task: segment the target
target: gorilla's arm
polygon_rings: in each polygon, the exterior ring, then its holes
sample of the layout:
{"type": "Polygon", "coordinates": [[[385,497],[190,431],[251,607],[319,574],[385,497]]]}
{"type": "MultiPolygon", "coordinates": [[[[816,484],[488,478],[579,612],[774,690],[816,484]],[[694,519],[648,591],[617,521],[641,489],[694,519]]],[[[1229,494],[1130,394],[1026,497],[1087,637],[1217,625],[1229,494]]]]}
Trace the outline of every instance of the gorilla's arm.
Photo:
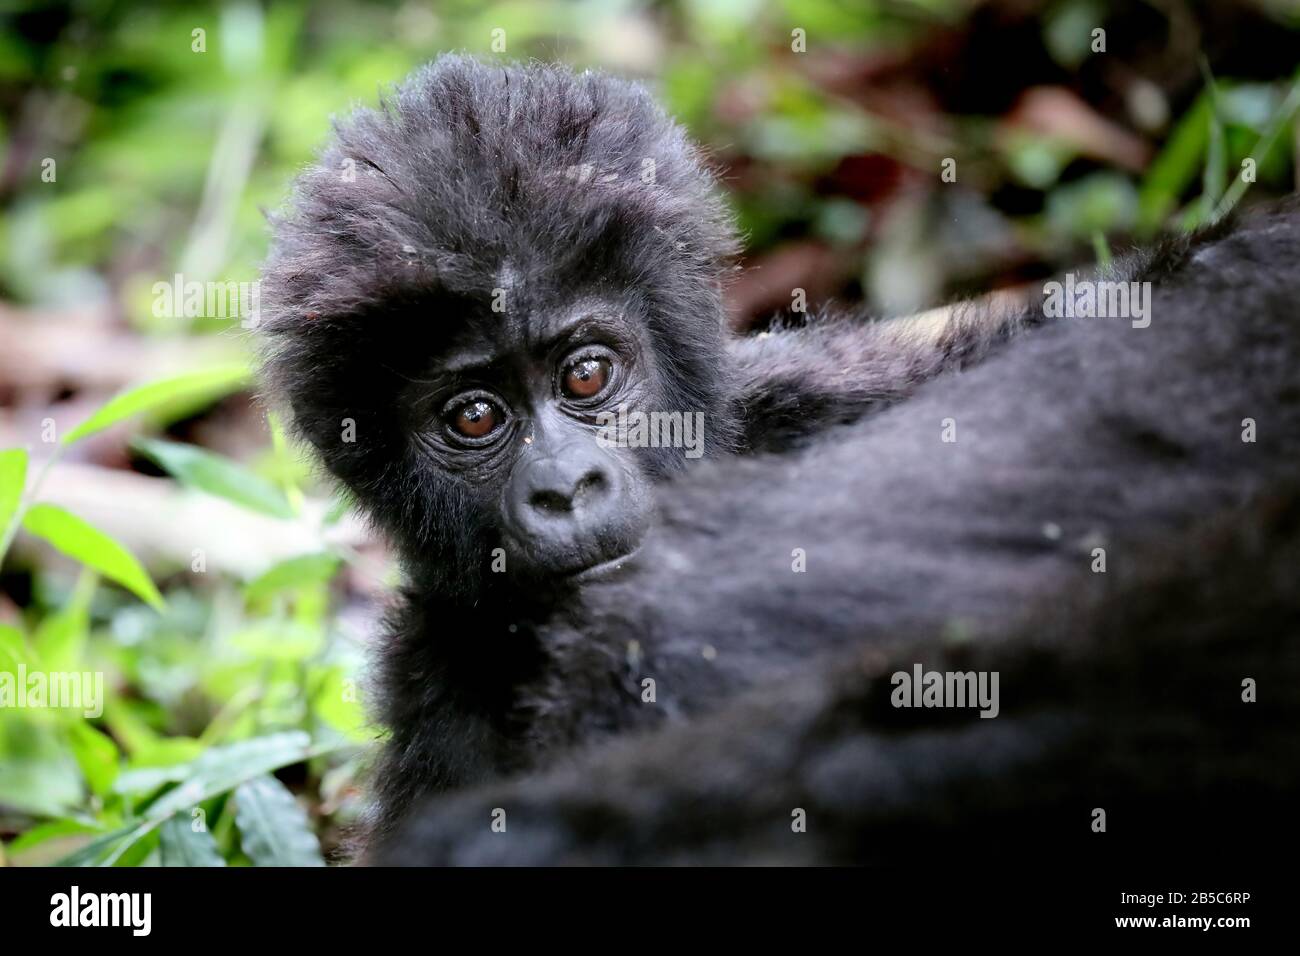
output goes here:
{"type": "MultiPolygon", "coordinates": [[[[911,396],[919,387],[941,375],[973,367],[1021,334],[1055,320],[1046,316],[1039,301],[1020,306],[1014,296],[955,304],[917,316],[873,320],[853,312],[834,312],[812,316],[803,324],[779,325],[769,332],[732,339],[729,344],[735,381],[732,390],[740,449],[747,452],[782,451],[823,433],[830,426],[854,422],[911,396]]],[[[1233,228],[1228,220],[1194,237],[1169,240],[1157,249],[1131,253],[1109,271],[1079,278],[1127,282],[1162,281],[1181,268],[1193,246],[1209,246],[1233,228]]]]}
{"type": "Polygon", "coordinates": [[[901,639],[855,651],[792,682],[760,688],[707,719],[617,741],[550,772],[426,803],[371,862],[400,865],[444,864],[913,862],[966,849],[965,866],[992,860],[986,853],[1069,853],[1071,860],[1234,853],[1250,846],[1286,846],[1300,770],[1300,595],[1293,578],[1300,561],[1300,486],[1289,486],[1248,509],[1143,552],[1131,572],[1100,587],[1084,579],[1030,608],[1001,641],[970,644],[901,639]],[[890,675],[917,665],[941,671],[996,671],[1000,674],[1001,710],[996,719],[980,719],[974,710],[892,708],[890,675]],[[1244,679],[1258,681],[1258,703],[1244,702],[1244,679]],[[1096,808],[1106,812],[1106,833],[1092,832],[1096,808]],[[505,810],[506,832],[492,830],[497,809],[505,810]],[[806,833],[791,827],[797,810],[806,814],[806,833]]]}
{"type": "Polygon", "coordinates": [[[739,446],[745,452],[780,451],[819,434],[832,425],[846,424],[885,408],[913,394],[918,387],[944,373],[968,367],[984,359],[994,348],[1043,321],[1041,311],[995,304],[961,303],[920,316],[874,320],[852,313],[835,312],[814,316],[802,325],[781,325],[768,332],[735,338],[729,343],[734,373],[734,416],[740,427],[739,446]]]}

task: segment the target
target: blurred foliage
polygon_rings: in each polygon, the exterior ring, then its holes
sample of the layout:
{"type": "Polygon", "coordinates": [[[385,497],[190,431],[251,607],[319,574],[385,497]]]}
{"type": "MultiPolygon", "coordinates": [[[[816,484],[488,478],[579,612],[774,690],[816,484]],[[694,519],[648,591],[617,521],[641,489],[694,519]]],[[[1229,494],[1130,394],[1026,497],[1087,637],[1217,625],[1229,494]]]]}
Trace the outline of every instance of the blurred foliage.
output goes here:
{"type": "MultiPolygon", "coordinates": [[[[60,593],[57,577],[37,579],[55,593],[37,596],[18,625],[0,628],[0,804],[43,823],[24,832],[8,846],[8,856],[52,862],[77,842],[65,863],[210,861],[289,865],[323,861],[313,828],[289,791],[269,771],[304,766],[323,805],[345,813],[354,767],[345,754],[367,738],[355,680],[357,654],[332,626],[328,589],[341,560],[322,539],[321,551],[283,560],[245,584],[220,582],[214,592],[178,585],[165,602],[136,558],[113,538],[59,507],[41,501],[43,480],[62,453],[91,434],[217,382],[236,389],[244,379],[218,368],[146,384],[116,397],[67,436],[32,481],[26,481],[27,453],[19,448],[0,453],[0,553],[20,527],[85,566],[71,593],[60,593]],[[28,682],[29,675],[70,674],[80,682],[76,697],[55,701],[51,689],[28,682]],[[98,586],[100,574],[132,592],[146,607],[98,586]],[[266,829],[282,828],[281,839],[268,839],[266,829]],[[233,798],[235,825],[224,809],[233,798]]],[[[139,444],[180,483],[281,520],[303,520],[290,502],[302,498],[298,487],[281,488],[230,459],[189,445],[142,439],[139,444]]],[[[207,573],[201,548],[188,569],[195,575],[207,573]]]]}
{"type": "MultiPolygon", "coordinates": [[[[992,4],[961,0],[442,1],[414,3],[282,0],[160,5],[9,2],[0,36],[0,298],[37,311],[96,303],[103,321],[134,342],[240,340],[237,318],[156,309],[156,284],[180,275],[221,282],[253,280],[267,240],[264,218],[328,131],[330,119],[444,50],[599,67],[645,78],[704,146],[724,179],[756,269],[733,288],[733,319],[744,328],[786,308],[789,288],[807,283],[817,298],[863,299],[882,311],[917,309],[961,293],[1023,283],[1173,228],[1191,228],[1251,195],[1288,192],[1294,187],[1300,15],[1287,1],[1156,5],[1089,0],[992,4]]],[[[363,558],[330,534],[346,511],[271,423],[241,455],[199,447],[184,429],[219,400],[247,402],[247,360],[136,383],[79,423],[60,420],[70,382],[55,382],[45,400],[65,437],[55,444],[14,426],[0,455],[0,559],[21,535],[73,560],[10,558],[0,584],[0,676],[69,671],[104,674],[103,714],[71,708],[0,708],[0,858],[15,862],[222,864],[318,863],[358,814],[356,775],[369,729],[355,689],[362,648],[341,622],[344,606],[373,603],[347,579],[363,558]],[[91,438],[121,435],[114,460],[296,529],[315,545],[256,572],[206,574],[199,547],[190,566],[150,571],[120,542],[42,494],[57,460],[101,461],[91,438]]]]}

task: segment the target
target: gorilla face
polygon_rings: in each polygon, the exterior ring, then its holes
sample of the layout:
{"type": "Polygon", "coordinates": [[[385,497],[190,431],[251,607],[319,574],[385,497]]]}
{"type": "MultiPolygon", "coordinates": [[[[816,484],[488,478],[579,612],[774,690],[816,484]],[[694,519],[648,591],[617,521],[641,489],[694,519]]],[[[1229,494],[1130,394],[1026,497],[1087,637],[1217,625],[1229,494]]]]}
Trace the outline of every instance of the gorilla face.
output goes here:
{"type": "Polygon", "coordinates": [[[558,580],[596,573],[634,551],[648,523],[652,474],[671,468],[672,449],[623,448],[615,431],[601,425],[617,409],[643,410],[657,406],[664,396],[657,382],[659,371],[635,304],[587,300],[561,308],[524,309],[469,323],[407,388],[400,403],[410,410],[410,430],[424,467],[443,475],[467,494],[479,526],[488,530],[486,559],[526,585],[552,586],[558,580]]]}
{"type": "Polygon", "coordinates": [[[698,156],[679,128],[636,85],[556,68],[489,65],[446,56],[400,85],[378,110],[361,110],[339,125],[319,161],[299,178],[290,205],[276,220],[273,249],[264,270],[261,326],[268,391],[289,404],[295,427],[399,550],[415,584],[430,603],[503,607],[521,589],[542,593],[635,551],[652,506],[651,483],[683,467],[683,448],[599,442],[601,414],[622,411],[703,417],[706,447],[727,447],[737,429],[729,391],[721,287],[736,242],[728,214],[698,156]]]}

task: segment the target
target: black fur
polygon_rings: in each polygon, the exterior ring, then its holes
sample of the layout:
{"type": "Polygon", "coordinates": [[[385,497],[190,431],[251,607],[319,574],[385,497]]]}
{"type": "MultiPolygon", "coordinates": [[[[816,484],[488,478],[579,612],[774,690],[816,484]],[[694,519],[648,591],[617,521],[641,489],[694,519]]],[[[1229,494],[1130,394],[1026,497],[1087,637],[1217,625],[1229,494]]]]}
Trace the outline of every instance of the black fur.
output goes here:
{"type": "Polygon", "coordinates": [[[1293,203],[1244,224],[1169,245],[1137,266],[1157,283],[1149,329],[1116,318],[1061,321],[1025,337],[966,373],[934,381],[907,402],[786,454],[716,462],[661,489],[659,519],[622,578],[586,586],[567,621],[551,621],[537,636],[550,655],[549,681],[530,690],[536,746],[585,740],[614,726],[650,728],[757,682],[761,686],[720,713],[563,759],[559,770],[429,804],[375,859],[385,863],[887,861],[928,849],[1086,849],[1093,808],[1105,809],[1133,853],[1239,848],[1284,833],[1300,774],[1300,602],[1293,579],[1300,553],[1300,272],[1300,217],[1293,203]],[[971,711],[894,709],[889,675],[919,662],[932,669],[1000,671],[1003,713],[989,721],[971,711]],[[808,833],[791,832],[793,809],[808,811],[808,833]],[[792,549],[807,550],[807,573],[791,572],[792,549]],[[1258,703],[1242,701],[1243,679],[1258,680],[1258,703]],[[657,702],[641,702],[642,678],[656,680],[657,702]],[[957,442],[940,442],[943,419],[956,420],[957,442]],[[1243,418],[1257,421],[1258,441],[1242,442],[1243,418]],[[1106,573],[1093,573],[1093,547],[1106,549],[1106,573]],[[506,834],[490,829],[496,807],[507,812],[506,834]],[[838,647],[821,668],[808,660],[838,647]]]}
{"type": "MultiPolygon", "coordinates": [[[[428,363],[466,332],[493,337],[506,322],[490,308],[495,289],[510,286],[510,321],[528,330],[577,302],[600,300],[636,322],[647,369],[643,408],[704,412],[708,459],[791,449],[822,430],[898,401],[927,379],[974,362],[1035,317],[959,315],[934,333],[902,339],[897,325],[827,318],[751,340],[726,333],[720,291],[737,243],[723,205],[695,148],[640,88],[611,78],[545,66],[492,66],[447,56],[408,80],[376,111],[362,110],[341,124],[318,162],[301,177],[288,211],[278,219],[262,294],[268,391],[290,407],[297,428],[397,547],[410,579],[389,619],[377,675],[380,721],[393,732],[376,773],[380,828],[388,828],[415,796],[532,765],[550,751],[594,731],[617,731],[629,719],[617,680],[602,668],[587,675],[566,672],[574,701],[598,699],[580,730],[551,719],[557,649],[533,637],[534,627],[573,599],[567,582],[558,581],[543,595],[513,574],[487,574],[488,556],[503,536],[496,482],[448,471],[421,439],[423,393],[433,388],[428,363]],[[342,438],[350,421],[356,441],[342,438]]],[[[623,464],[651,482],[668,480],[687,465],[679,449],[644,449],[623,464]]],[[[701,526],[739,517],[705,511],[701,526]]],[[[725,691],[709,668],[707,696],[725,691]]],[[[763,484],[772,465],[761,465],[752,480],[763,484]]]]}
{"type": "Polygon", "coordinates": [[[867,646],[748,694],[717,714],[589,751],[544,775],[503,782],[429,802],[370,861],[385,865],[712,864],[876,864],[907,874],[930,868],[972,879],[1013,866],[1041,867],[1044,880],[1068,867],[1116,865],[1126,874],[1143,865],[1216,861],[1216,872],[1234,872],[1295,842],[1294,799],[1300,780],[1300,593],[1293,581],[1300,559],[1300,487],[1292,485],[1205,527],[1141,552],[1130,571],[1099,583],[1081,570],[1064,590],[1032,603],[999,640],[960,644],[911,635],[867,646]],[[894,709],[890,675],[919,663],[931,669],[1000,671],[1003,712],[989,721],[966,712],[894,709]],[[1259,680],[1259,702],[1243,703],[1241,679],[1259,680]],[[1106,811],[1106,833],[1091,829],[1097,808],[1106,811]],[[792,813],[806,813],[806,832],[794,833],[792,813]],[[505,832],[491,827],[504,810],[505,832]]]}
{"type": "MultiPolygon", "coordinates": [[[[736,241],[707,171],[680,131],[634,85],[551,67],[499,67],[449,56],[408,80],[383,107],[346,120],[280,220],[263,290],[269,388],[291,408],[298,429],[398,548],[410,579],[389,619],[377,669],[379,718],[392,731],[376,772],[378,832],[391,833],[417,797],[535,766],[596,740],[716,706],[738,691],[791,680],[810,703],[802,712],[791,699],[763,723],[803,713],[852,750],[868,730],[836,716],[858,698],[811,672],[810,659],[901,640],[907,649],[945,634],[979,649],[998,638],[1061,625],[1041,615],[1014,633],[1007,624],[1045,594],[1050,608],[1070,594],[1113,614],[1107,587],[1130,584],[1159,541],[1268,494],[1296,469],[1297,429],[1296,216],[1286,209],[1234,233],[1225,226],[1126,263],[1121,276],[1160,282],[1150,329],[1133,329],[1121,318],[1047,323],[1035,308],[999,317],[963,310],[936,331],[830,317],[754,339],[732,339],[723,326],[720,291],[736,241]],[[631,324],[640,408],[704,412],[709,453],[692,469],[675,448],[619,452],[619,472],[654,489],[655,514],[637,555],[603,581],[487,573],[491,549],[506,541],[501,471],[464,466],[430,442],[427,403],[442,385],[432,368],[454,341],[532,339],[554,317],[589,302],[631,324]],[[1108,574],[1082,573],[1096,544],[1108,549],[1108,574]],[[1259,420],[1259,443],[1240,442],[1243,417],[1259,420]],[[490,308],[499,288],[511,293],[508,316],[490,308]],[[939,441],[943,419],[956,420],[957,443],[939,441]],[[792,572],[793,549],[807,551],[807,573],[792,572]],[[656,681],[656,703],[642,703],[643,679],[656,681]]],[[[751,742],[725,780],[698,769],[700,787],[745,790],[765,784],[759,769],[806,772],[790,729],[751,742]]],[[[408,860],[477,859],[424,820],[408,860]]],[[[1082,664],[1062,706],[1091,714],[1086,681],[1109,666],[1102,651],[1082,664]]],[[[647,795],[652,812],[627,844],[680,826],[666,817],[676,789],[647,795]]],[[[507,475],[541,419],[523,417],[501,455],[507,475]]],[[[523,858],[563,858],[579,840],[571,834],[521,851],[523,858]]],[[[640,774],[636,745],[612,761],[619,773],[640,774]]],[[[1154,667],[1154,652],[1129,629],[1135,661],[1154,667]]],[[[971,758],[953,744],[937,762],[942,772],[971,758]]],[[[1023,744],[1039,752],[1056,738],[1030,728],[1023,744]]],[[[1065,687],[1074,666],[1058,663],[1046,687],[1065,687]]],[[[1000,651],[1014,673],[1024,640],[1000,651]]],[[[704,738],[698,752],[711,760],[723,744],[704,738]]],[[[1188,686],[1211,677],[1193,660],[1188,686]]],[[[681,729],[664,734],[662,747],[682,746],[681,729]]]]}
{"type": "Polygon", "coordinates": [[[1124,319],[1068,320],[1043,328],[961,376],[942,377],[900,407],[826,435],[801,452],[718,461],[661,488],[657,523],[620,577],[587,585],[562,615],[540,627],[536,638],[549,657],[542,681],[517,688],[518,706],[530,716],[531,750],[575,743],[612,728],[649,724],[704,706],[728,692],[801,665],[815,652],[912,631],[974,636],[998,629],[1040,593],[1059,594],[1097,545],[1107,549],[1110,576],[1130,572],[1133,548],[1253,499],[1300,466],[1300,393],[1293,368],[1300,355],[1300,325],[1292,315],[1300,278],[1294,270],[1258,266],[1289,261],[1300,251],[1300,223],[1290,207],[1226,237],[1173,246],[1135,274],[1157,279],[1151,328],[1134,330],[1124,319]],[[1242,419],[1255,418],[1263,436],[1256,444],[1241,441],[1242,419]],[[640,680],[656,679],[658,702],[642,705],[640,680]],[[939,440],[944,419],[954,419],[958,441],[939,440]],[[806,551],[808,572],[792,572],[794,549],[806,551]]]}

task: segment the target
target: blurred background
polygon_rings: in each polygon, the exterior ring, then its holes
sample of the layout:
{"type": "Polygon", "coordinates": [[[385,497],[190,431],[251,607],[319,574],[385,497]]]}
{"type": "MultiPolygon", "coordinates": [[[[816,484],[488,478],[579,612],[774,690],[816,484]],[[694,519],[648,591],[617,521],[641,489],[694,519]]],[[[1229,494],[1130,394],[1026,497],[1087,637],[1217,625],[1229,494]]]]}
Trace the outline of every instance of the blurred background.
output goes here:
{"type": "Polygon", "coordinates": [[[864,305],[878,315],[904,314],[977,293],[1019,294],[1060,269],[1093,264],[1164,231],[1192,228],[1222,210],[1295,191],[1300,99],[1300,0],[1110,2],[1106,0],[787,0],[363,3],[329,0],[192,4],[8,3],[0,20],[0,789],[0,864],[315,864],[334,859],[360,807],[359,774],[376,731],[365,723],[363,658],[383,597],[398,577],[389,556],[255,402],[246,332],[236,309],[180,305],[188,280],[234,289],[253,280],[267,244],[264,211],[275,209],[338,115],[444,50],[593,66],[644,79],[710,153],[746,238],[744,265],[727,294],[736,329],[759,329],[791,306],[790,289],[805,288],[809,304],[864,305]],[[85,700],[53,707],[52,675],[75,675],[85,700]]]}

